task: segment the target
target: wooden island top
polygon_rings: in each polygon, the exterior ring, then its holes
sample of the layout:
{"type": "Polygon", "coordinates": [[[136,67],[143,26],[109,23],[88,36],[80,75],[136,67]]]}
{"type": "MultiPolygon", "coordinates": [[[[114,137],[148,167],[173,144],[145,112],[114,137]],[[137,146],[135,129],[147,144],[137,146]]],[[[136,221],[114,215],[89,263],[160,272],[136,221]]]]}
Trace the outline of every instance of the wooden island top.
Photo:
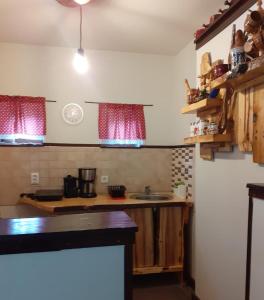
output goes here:
{"type": "Polygon", "coordinates": [[[89,214],[84,214],[64,215],[53,217],[20,218],[14,219],[0,219],[0,237],[1,241],[0,250],[0,255],[7,254],[28,253],[48,251],[57,251],[65,249],[70,249],[102,246],[117,245],[127,242],[124,237],[121,243],[121,237],[131,234],[129,243],[133,244],[137,228],[136,224],[123,212],[105,212],[89,214]],[[108,236],[112,237],[109,240],[108,236]]]}
{"type": "Polygon", "coordinates": [[[183,200],[177,197],[170,193],[159,193],[162,194],[169,194],[174,197],[170,200],[138,200],[129,198],[131,194],[127,194],[125,198],[112,198],[108,195],[99,195],[95,198],[65,198],[59,201],[39,201],[33,200],[27,197],[23,197],[19,200],[19,204],[26,204],[45,211],[51,213],[61,213],[69,211],[82,211],[84,210],[89,211],[106,209],[109,210],[119,210],[131,208],[156,207],[192,207],[192,202],[183,200]]]}

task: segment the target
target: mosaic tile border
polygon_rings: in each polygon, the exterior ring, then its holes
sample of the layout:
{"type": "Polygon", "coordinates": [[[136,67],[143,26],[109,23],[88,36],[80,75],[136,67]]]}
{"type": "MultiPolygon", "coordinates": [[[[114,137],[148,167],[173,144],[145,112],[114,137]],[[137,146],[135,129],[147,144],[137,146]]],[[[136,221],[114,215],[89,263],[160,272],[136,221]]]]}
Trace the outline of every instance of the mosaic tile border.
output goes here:
{"type": "Polygon", "coordinates": [[[179,181],[180,181],[184,182],[187,188],[187,198],[188,200],[192,200],[193,194],[193,186],[194,164],[194,154],[195,148],[193,147],[185,147],[181,148],[176,148],[172,150],[172,173],[171,188],[173,189],[174,185],[179,181]]]}

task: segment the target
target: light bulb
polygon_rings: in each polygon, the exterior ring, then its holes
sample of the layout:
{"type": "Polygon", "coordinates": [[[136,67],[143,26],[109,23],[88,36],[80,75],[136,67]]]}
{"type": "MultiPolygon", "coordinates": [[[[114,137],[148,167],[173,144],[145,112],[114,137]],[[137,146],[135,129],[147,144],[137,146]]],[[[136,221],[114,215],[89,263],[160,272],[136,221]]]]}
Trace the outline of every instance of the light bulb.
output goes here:
{"type": "Polygon", "coordinates": [[[79,48],[75,54],[73,60],[73,64],[74,68],[79,74],[83,74],[86,73],[89,67],[87,58],[85,54],[83,49],[81,48],[79,48]]]}
{"type": "Polygon", "coordinates": [[[73,1],[80,5],[84,5],[88,3],[89,2],[91,1],[89,0],[75,0],[73,1]]]}

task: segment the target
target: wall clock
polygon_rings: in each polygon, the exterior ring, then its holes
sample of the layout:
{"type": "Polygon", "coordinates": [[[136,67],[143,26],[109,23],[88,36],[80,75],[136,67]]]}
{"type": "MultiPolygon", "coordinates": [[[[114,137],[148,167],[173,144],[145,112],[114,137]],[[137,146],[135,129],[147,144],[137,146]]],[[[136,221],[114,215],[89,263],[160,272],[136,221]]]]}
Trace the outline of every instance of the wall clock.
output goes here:
{"type": "Polygon", "coordinates": [[[62,114],[63,120],[67,123],[71,125],[76,125],[82,122],[84,114],[81,106],[75,103],[69,103],[63,107],[62,114]]]}

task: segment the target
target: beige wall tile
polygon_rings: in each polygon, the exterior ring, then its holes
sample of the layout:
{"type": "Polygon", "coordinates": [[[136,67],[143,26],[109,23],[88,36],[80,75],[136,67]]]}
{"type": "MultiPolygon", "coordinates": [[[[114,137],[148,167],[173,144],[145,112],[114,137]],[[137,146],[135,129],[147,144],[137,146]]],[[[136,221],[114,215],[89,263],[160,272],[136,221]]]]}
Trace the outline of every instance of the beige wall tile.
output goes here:
{"type": "Polygon", "coordinates": [[[0,190],[0,205],[8,205],[16,203],[20,193],[27,192],[33,192],[38,189],[43,188],[63,188],[63,177],[70,174],[74,176],[78,176],[78,168],[93,167],[97,168],[97,176],[96,187],[97,193],[107,193],[107,185],[101,184],[99,179],[103,175],[109,175],[109,185],[125,184],[129,192],[136,192],[143,191],[146,185],[150,185],[154,191],[169,191],[171,182],[171,149],[114,149],[75,147],[50,147],[0,147],[0,176],[3,186],[0,190]],[[39,186],[30,186],[30,172],[39,172],[40,176],[40,182],[39,186]]]}

